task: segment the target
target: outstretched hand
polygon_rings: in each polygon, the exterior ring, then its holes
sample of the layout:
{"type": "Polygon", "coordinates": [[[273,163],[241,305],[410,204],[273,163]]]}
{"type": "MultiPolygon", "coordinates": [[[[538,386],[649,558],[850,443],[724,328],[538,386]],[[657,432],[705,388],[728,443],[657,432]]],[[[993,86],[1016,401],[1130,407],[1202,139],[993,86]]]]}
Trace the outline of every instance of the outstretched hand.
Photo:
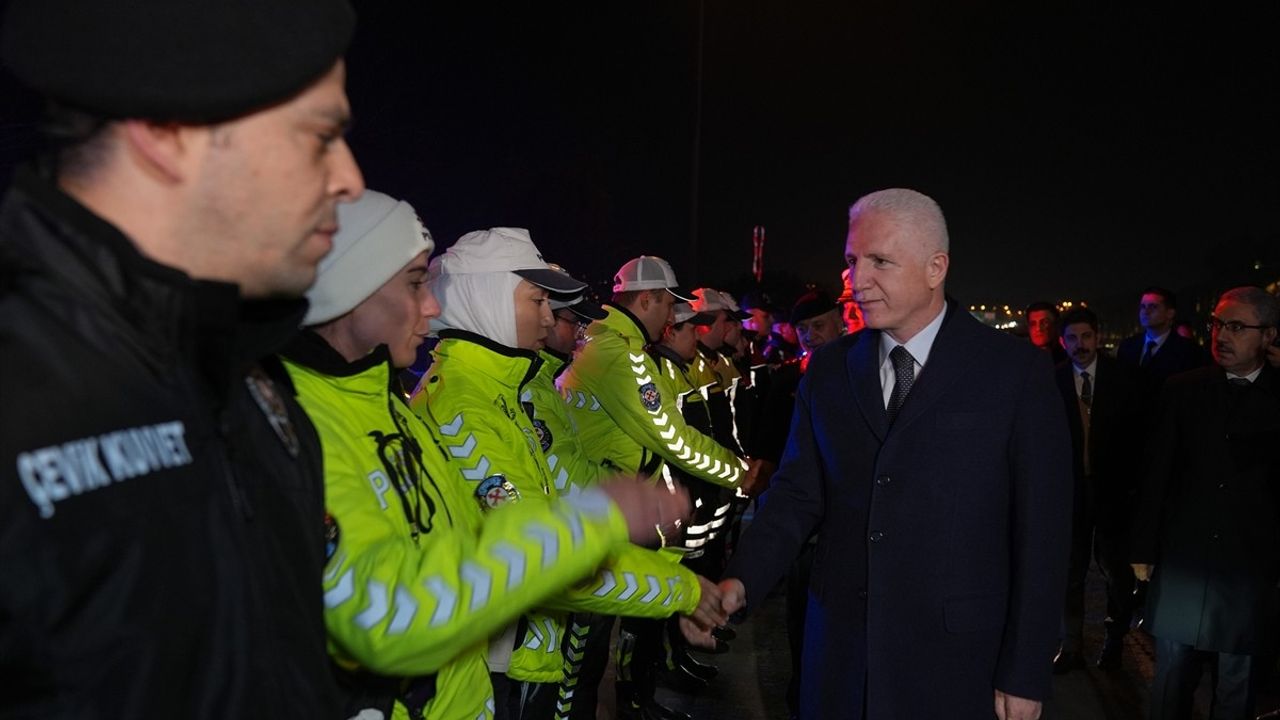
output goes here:
{"type": "Polygon", "coordinates": [[[742,609],[746,604],[745,588],[742,582],[735,578],[726,578],[720,582],[719,589],[721,596],[721,608],[726,616],[731,615],[742,609]]]}
{"type": "Polygon", "coordinates": [[[703,576],[697,576],[702,590],[698,607],[687,617],[696,624],[699,628],[708,632],[719,626],[724,625],[727,621],[729,615],[722,610],[722,595],[719,587],[703,576]]]}
{"type": "Polygon", "coordinates": [[[702,591],[699,606],[692,615],[679,617],[678,623],[684,637],[692,646],[712,650],[718,649],[718,642],[716,636],[717,630],[723,627],[731,614],[745,605],[745,592],[741,582],[735,579],[726,579],[717,585],[699,575],[702,591]]]}

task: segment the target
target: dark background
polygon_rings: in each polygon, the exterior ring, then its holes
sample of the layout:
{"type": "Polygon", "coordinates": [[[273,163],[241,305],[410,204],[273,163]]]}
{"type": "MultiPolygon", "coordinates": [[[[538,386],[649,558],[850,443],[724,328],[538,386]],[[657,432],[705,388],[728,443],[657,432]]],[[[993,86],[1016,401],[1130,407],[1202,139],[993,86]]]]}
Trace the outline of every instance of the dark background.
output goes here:
{"type": "MultiPolygon", "coordinates": [[[[782,301],[807,280],[838,290],[847,206],[863,193],[889,186],[913,187],[937,198],[950,222],[953,261],[948,289],[963,302],[1021,305],[1034,299],[1087,301],[1131,325],[1139,289],[1155,282],[1194,294],[1241,282],[1271,283],[1280,278],[1280,153],[1276,140],[1280,55],[1277,3],[1141,8],[1033,3],[767,2],[763,0],[661,0],[636,4],[356,3],[361,20],[349,58],[349,90],[357,120],[350,137],[370,187],[410,200],[443,247],[468,230],[500,225],[527,226],[546,257],[601,285],[622,262],[640,253],[664,255],[685,284],[747,288],[753,225],[767,227],[766,283],[782,301]],[[695,142],[698,150],[696,212],[693,188],[695,142]]],[[[29,149],[34,103],[4,79],[0,152],[5,171],[29,149]]]]}

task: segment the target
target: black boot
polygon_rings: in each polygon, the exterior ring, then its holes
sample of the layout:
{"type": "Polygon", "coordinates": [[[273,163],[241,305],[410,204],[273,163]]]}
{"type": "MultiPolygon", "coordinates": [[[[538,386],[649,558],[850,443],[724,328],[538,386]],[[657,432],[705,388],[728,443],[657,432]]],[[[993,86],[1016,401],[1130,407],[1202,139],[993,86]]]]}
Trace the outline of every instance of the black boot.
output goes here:
{"type": "Polygon", "coordinates": [[[714,665],[700,662],[694,658],[683,648],[674,650],[673,662],[676,666],[680,667],[689,674],[708,682],[713,679],[718,675],[718,668],[714,665]]]}
{"type": "Polygon", "coordinates": [[[691,720],[689,715],[663,706],[653,698],[652,687],[646,690],[634,681],[617,681],[615,686],[616,704],[616,715],[619,720],[691,720]]]}

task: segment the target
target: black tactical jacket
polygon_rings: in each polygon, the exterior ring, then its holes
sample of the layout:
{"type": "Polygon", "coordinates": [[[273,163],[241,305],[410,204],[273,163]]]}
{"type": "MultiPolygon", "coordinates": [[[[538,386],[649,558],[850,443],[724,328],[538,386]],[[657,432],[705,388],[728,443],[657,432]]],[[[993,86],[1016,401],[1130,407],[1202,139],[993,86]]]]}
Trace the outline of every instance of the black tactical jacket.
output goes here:
{"type": "Polygon", "coordinates": [[[0,208],[0,678],[0,716],[167,718],[333,717],[336,708],[322,619],[323,489],[318,440],[279,364],[258,362],[290,339],[304,312],[304,301],[242,302],[235,286],[199,281],[145,258],[123,234],[33,172],[21,172],[0,208]]]}

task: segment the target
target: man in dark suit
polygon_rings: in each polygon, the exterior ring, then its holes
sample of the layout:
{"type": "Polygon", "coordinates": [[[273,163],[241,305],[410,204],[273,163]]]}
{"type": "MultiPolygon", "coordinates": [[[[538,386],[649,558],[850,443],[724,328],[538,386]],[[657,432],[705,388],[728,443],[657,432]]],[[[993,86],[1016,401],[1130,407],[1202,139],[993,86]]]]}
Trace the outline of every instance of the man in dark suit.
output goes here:
{"type": "Polygon", "coordinates": [[[1224,292],[1210,321],[1215,365],[1170,378],[1163,391],[1161,419],[1152,438],[1132,554],[1136,576],[1152,580],[1147,627],[1157,639],[1157,669],[1151,692],[1151,719],[1187,719],[1205,655],[1216,654],[1217,676],[1211,717],[1217,720],[1253,718],[1257,684],[1266,670],[1260,659],[1270,652],[1280,607],[1280,452],[1280,377],[1264,360],[1267,348],[1276,337],[1277,300],[1259,288],[1243,287],[1224,292]]]}
{"type": "Polygon", "coordinates": [[[1075,487],[1071,550],[1064,617],[1065,633],[1062,649],[1053,666],[1061,674],[1084,666],[1082,654],[1085,579],[1091,560],[1096,559],[1106,581],[1107,612],[1105,641],[1097,666],[1113,670],[1120,666],[1124,638],[1132,619],[1133,573],[1129,563],[1129,538],[1138,487],[1137,476],[1140,457],[1141,410],[1146,404],[1136,372],[1098,352],[1098,318],[1091,310],[1081,307],[1069,310],[1061,319],[1060,344],[1070,360],[1057,366],[1056,378],[1070,427],[1075,487]]]}
{"type": "Polygon", "coordinates": [[[1140,368],[1156,389],[1169,376],[1209,364],[1209,358],[1202,348],[1193,341],[1173,331],[1177,309],[1177,301],[1174,293],[1164,288],[1152,286],[1142,292],[1139,308],[1139,322],[1145,331],[1123,340],[1117,350],[1117,359],[1125,365],[1140,368]]]}
{"type": "Polygon", "coordinates": [[[854,294],[870,330],[834,340],[813,356],[797,394],[791,434],[767,502],[742,539],[723,583],[727,612],[762,601],[816,529],[818,534],[806,619],[800,716],[812,720],[943,718],[1026,720],[1037,717],[1049,689],[1061,618],[1071,509],[1070,449],[1063,411],[1053,384],[1050,357],[1027,343],[984,326],[943,295],[949,260],[946,224],[937,203],[916,191],[896,189],[868,194],[851,208],[846,250],[854,294]]]}

